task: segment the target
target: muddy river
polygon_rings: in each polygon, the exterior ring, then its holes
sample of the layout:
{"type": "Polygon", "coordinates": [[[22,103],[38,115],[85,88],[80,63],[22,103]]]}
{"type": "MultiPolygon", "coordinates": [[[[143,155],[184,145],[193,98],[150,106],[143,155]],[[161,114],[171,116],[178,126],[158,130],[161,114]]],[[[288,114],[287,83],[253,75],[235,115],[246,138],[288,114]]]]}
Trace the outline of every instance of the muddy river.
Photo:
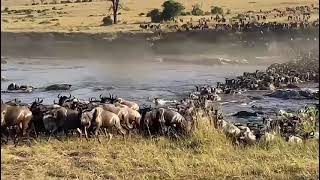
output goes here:
{"type": "MultiPolygon", "coordinates": [[[[1,69],[1,75],[8,79],[1,82],[1,89],[5,90],[10,83],[14,82],[20,85],[30,85],[39,89],[29,94],[17,93],[1,93],[2,100],[7,101],[16,98],[20,99],[24,102],[31,103],[34,99],[39,97],[44,99],[45,104],[53,103],[59,93],[71,94],[78,98],[87,100],[91,97],[98,97],[102,93],[106,94],[111,93],[124,98],[146,104],[152,104],[151,100],[155,97],[167,99],[180,99],[185,96],[191,91],[195,89],[194,85],[213,84],[219,81],[224,81],[224,77],[233,77],[240,75],[244,72],[252,72],[256,70],[263,70],[269,65],[274,62],[283,61],[283,57],[278,56],[279,54],[272,52],[272,48],[268,47],[260,52],[255,50],[253,54],[252,48],[236,51],[242,54],[237,54],[231,48],[225,49],[225,53],[220,50],[219,55],[213,51],[205,54],[182,55],[149,54],[138,59],[128,57],[120,60],[112,57],[100,58],[91,57],[79,58],[65,57],[57,55],[43,56],[33,56],[29,54],[27,57],[23,57],[8,53],[5,55],[8,59],[6,64],[2,64],[1,69]],[[73,85],[70,91],[53,91],[45,92],[40,88],[56,83],[68,83],[73,85]]],[[[267,111],[273,112],[279,109],[290,109],[294,110],[318,101],[306,100],[282,100],[263,96],[262,100],[249,100],[245,95],[261,96],[266,92],[246,92],[241,95],[230,95],[222,98],[221,105],[225,114],[229,115],[240,110],[250,110],[251,105],[261,106],[267,111]]]]}

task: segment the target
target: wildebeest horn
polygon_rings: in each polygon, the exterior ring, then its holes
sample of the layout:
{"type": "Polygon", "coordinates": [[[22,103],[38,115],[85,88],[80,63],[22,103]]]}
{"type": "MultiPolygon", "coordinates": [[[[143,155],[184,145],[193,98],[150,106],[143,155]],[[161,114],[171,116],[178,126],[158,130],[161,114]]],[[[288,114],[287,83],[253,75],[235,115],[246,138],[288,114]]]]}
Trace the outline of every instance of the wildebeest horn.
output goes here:
{"type": "Polygon", "coordinates": [[[102,94],[100,94],[99,98],[101,99],[102,98],[102,94]]]}
{"type": "Polygon", "coordinates": [[[71,97],[71,93],[69,93],[69,98],[68,96],[69,100],[71,97]]]}
{"type": "Polygon", "coordinates": [[[112,96],[109,92],[109,97],[111,100],[112,96]]]}
{"type": "Polygon", "coordinates": [[[41,101],[38,102],[41,103],[43,102],[43,100],[42,98],[41,101]]]}
{"type": "Polygon", "coordinates": [[[56,104],[55,100],[54,99],[53,103],[56,104]]]}
{"type": "Polygon", "coordinates": [[[60,98],[60,92],[57,97],[60,98]]]}

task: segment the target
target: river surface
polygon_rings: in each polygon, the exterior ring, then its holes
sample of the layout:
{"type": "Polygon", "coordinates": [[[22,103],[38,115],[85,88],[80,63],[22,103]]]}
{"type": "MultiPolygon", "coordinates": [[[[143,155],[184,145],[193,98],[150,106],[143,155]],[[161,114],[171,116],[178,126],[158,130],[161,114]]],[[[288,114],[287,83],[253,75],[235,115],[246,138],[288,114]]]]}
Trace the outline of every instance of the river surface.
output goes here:
{"type": "MultiPolygon", "coordinates": [[[[70,91],[52,91],[46,92],[40,89],[28,94],[20,93],[1,93],[2,100],[7,101],[16,98],[21,99],[23,102],[30,103],[37,97],[44,98],[44,104],[52,104],[54,99],[58,100],[56,96],[60,93],[68,95],[69,92],[76,97],[87,100],[91,97],[98,97],[102,93],[106,95],[110,93],[129,100],[133,100],[142,104],[151,104],[151,99],[158,97],[166,99],[180,99],[195,89],[194,85],[199,85],[208,84],[213,85],[220,81],[224,81],[224,77],[232,77],[240,75],[244,72],[252,72],[256,70],[263,70],[272,62],[260,65],[240,64],[224,64],[220,65],[214,64],[209,65],[207,64],[183,63],[175,61],[164,61],[162,57],[153,57],[146,61],[123,60],[119,61],[114,59],[63,59],[56,57],[18,58],[8,57],[7,64],[2,64],[1,75],[6,77],[9,80],[1,82],[1,89],[4,91],[11,82],[15,82],[20,85],[30,85],[37,88],[41,88],[56,83],[68,83],[73,85],[70,91]]],[[[279,109],[288,109],[295,110],[308,104],[318,102],[310,100],[282,100],[263,96],[263,100],[250,100],[245,95],[258,96],[262,96],[265,92],[260,91],[256,92],[246,92],[241,95],[230,95],[223,97],[220,104],[223,108],[223,112],[232,120],[236,120],[229,115],[241,110],[250,110],[251,105],[262,106],[266,111],[273,112],[279,109]]]]}

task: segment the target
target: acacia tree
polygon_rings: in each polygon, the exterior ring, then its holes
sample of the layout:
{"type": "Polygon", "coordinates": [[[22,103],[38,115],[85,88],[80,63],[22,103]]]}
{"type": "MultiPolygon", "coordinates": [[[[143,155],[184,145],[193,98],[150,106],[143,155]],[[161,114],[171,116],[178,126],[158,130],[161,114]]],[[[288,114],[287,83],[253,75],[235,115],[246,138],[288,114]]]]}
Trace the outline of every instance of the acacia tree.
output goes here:
{"type": "Polygon", "coordinates": [[[121,0],[107,0],[110,1],[112,4],[110,8],[111,10],[112,8],[113,14],[113,20],[114,24],[117,24],[117,15],[119,8],[120,10],[120,6],[119,1],[121,0]]]}

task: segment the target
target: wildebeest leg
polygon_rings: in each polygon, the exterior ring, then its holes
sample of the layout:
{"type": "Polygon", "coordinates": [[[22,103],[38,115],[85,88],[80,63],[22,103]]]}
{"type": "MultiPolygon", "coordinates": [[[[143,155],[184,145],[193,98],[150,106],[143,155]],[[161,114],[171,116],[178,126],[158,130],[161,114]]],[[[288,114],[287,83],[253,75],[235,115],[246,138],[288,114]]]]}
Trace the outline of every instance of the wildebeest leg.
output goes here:
{"type": "Polygon", "coordinates": [[[162,123],[160,123],[161,133],[163,136],[165,134],[164,127],[166,126],[162,123]]]}
{"type": "Polygon", "coordinates": [[[109,139],[107,143],[108,144],[109,144],[113,136],[111,133],[108,133],[109,137],[109,139]]]}
{"type": "Polygon", "coordinates": [[[52,135],[56,136],[54,137],[56,138],[60,141],[62,140],[58,138],[57,133],[59,129],[59,127],[55,127],[55,129],[51,131],[50,136],[49,134],[48,143],[50,140],[52,135]]]}
{"type": "Polygon", "coordinates": [[[115,124],[115,126],[119,132],[123,135],[124,141],[125,139],[126,131],[123,129],[120,123],[120,122],[117,121],[115,124]]]}
{"type": "Polygon", "coordinates": [[[16,127],[17,126],[13,126],[12,128],[13,134],[13,141],[15,148],[18,144],[20,139],[19,138],[19,133],[16,127]]]}
{"type": "Polygon", "coordinates": [[[103,128],[103,129],[105,136],[108,136],[108,133],[106,128],[103,128]]]}
{"type": "Polygon", "coordinates": [[[32,128],[35,134],[35,138],[32,138],[35,143],[37,143],[36,139],[37,139],[39,135],[38,134],[35,127],[34,122],[32,122],[31,125],[31,127],[32,125],[31,130],[32,128]]]}
{"type": "Polygon", "coordinates": [[[148,133],[150,138],[151,138],[151,134],[150,129],[148,124],[146,124],[148,133]]]}
{"type": "Polygon", "coordinates": [[[99,143],[101,143],[100,139],[99,138],[99,133],[98,135],[100,127],[101,126],[97,126],[94,133],[95,134],[95,138],[97,138],[99,143]]]}
{"type": "Polygon", "coordinates": [[[6,128],[8,135],[7,133],[6,141],[6,145],[9,141],[9,139],[11,135],[10,130],[9,128],[6,128]]]}
{"type": "Polygon", "coordinates": [[[87,127],[84,127],[84,131],[86,140],[88,141],[89,140],[88,137],[87,131],[87,127]]]}
{"type": "Polygon", "coordinates": [[[80,141],[82,142],[82,132],[80,128],[78,128],[76,129],[79,134],[80,141]]]}

